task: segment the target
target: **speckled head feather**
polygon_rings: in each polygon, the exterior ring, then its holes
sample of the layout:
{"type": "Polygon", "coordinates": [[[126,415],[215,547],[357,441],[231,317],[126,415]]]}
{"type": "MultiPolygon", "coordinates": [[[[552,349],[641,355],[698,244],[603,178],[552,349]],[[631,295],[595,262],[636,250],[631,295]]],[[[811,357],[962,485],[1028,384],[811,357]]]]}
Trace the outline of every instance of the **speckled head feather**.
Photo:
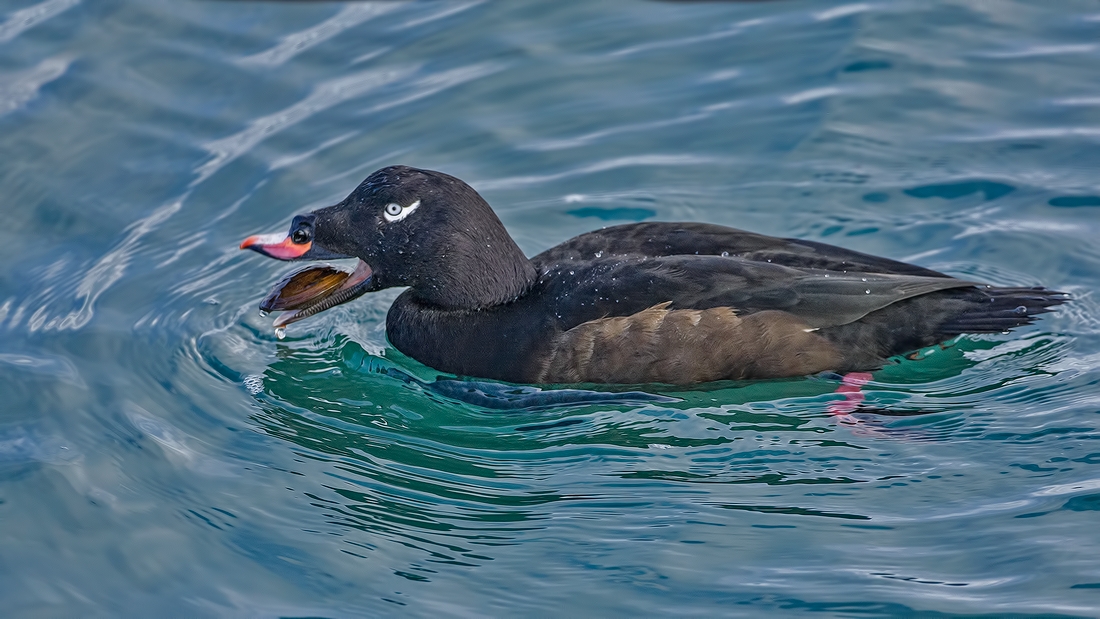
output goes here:
{"type": "Polygon", "coordinates": [[[377,171],[366,179],[341,203],[311,213],[315,244],[333,252],[362,259],[374,269],[374,289],[408,285],[422,302],[440,307],[454,309],[477,309],[511,301],[528,290],[536,278],[535,269],[513,240],[485,200],[466,183],[450,175],[404,166],[391,166],[377,171]]]}

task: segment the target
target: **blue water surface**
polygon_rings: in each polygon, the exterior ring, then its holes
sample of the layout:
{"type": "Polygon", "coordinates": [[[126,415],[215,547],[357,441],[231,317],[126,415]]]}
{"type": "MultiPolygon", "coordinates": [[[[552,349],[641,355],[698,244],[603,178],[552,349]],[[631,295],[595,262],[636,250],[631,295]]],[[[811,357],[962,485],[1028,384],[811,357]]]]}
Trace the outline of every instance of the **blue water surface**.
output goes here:
{"type": "Polygon", "coordinates": [[[0,385],[0,600],[8,617],[163,616],[761,616],[1095,616],[1100,613],[1100,308],[1100,5],[1090,1],[719,2],[430,0],[331,3],[192,0],[5,0],[0,9],[0,385]],[[374,294],[294,325],[280,342],[256,305],[288,265],[236,250],[246,234],[283,230],[294,214],[341,200],[374,168],[399,163],[441,170],[471,182],[530,255],[587,230],[628,221],[697,220],[831,243],[1001,285],[1044,285],[1074,294],[1075,302],[1012,334],[965,337],[890,365],[865,387],[867,410],[843,417],[828,412],[840,381],[834,376],[599,395],[450,380],[393,350],[384,337],[384,315],[397,290],[374,294]]]}

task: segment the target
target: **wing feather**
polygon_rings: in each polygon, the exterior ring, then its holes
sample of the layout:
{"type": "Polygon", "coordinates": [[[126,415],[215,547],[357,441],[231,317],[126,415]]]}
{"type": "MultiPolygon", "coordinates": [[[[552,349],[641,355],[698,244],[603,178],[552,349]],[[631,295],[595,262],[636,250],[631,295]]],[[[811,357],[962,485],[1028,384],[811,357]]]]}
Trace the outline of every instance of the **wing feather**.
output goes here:
{"type": "Polygon", "coordinates": [[[586,260],[563,260],[539,266],[549,293],[556,299],[560,328],[567,329],[589,320],[634,314],[671,299],[673,309],[705,309],[728,306],[741,315],[769,310],[781,310],[796,316],[812,329],[847,324],[899,301],[941,290],[974,287],[975,283],[952,278],[850,271],[845,272],[799,268],[735,257],[671,255],[654,257],[612,256],[586,260]]]}

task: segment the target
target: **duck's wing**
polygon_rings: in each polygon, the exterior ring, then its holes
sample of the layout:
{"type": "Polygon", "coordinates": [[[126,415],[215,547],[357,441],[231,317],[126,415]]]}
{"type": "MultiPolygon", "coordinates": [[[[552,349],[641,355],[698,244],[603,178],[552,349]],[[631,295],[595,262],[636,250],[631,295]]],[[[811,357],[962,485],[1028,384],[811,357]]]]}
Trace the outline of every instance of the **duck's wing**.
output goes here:
{"type": "Polygon", "coordinates": [[[566,260],[584,260],[607,256],[636,256],[659,257],[680,255],[691,256],[733,256],[759,262],[776,264],[797,268],[907,275],[940,278],[949,276],[926,268],[813,241],[773,237],[718,225],[702,223],[645,222],[610,227],[582,234],[536,256],[533,261],[544,263],[566,260]]]}
{"type": "Polygon", "coordinates": [[[728,307],[740,315],[769,310],[782,310],[813,329],[847,324],[899,301],[941,290],[974,287],[976,283],[945,277],[799,268],[737,257],[672,255],[660,257],[604,257],[588,260],[563,260],[547,264],[536,262],[560,320],[559,327],[567,329],[590,320],[616,316],[627,316],[662,303],[670,303],[670,309],[704,309],[728,307]]]}

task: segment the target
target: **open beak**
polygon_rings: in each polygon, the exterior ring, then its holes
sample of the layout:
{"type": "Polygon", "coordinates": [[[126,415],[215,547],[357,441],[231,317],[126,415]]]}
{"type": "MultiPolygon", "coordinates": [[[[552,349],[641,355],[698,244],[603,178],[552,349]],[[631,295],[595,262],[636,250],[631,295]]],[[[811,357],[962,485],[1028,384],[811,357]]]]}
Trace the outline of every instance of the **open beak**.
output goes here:
{"type": "MultiPolygon", "coordinates": [[[[285,326],[359,297],[371,289],[373,271],[366,262],[359,260],[354,270],[350,272],[327,265],[315,265],[295,272],[281,279],[260,305],[262,311],[285,311],[273,323],[277,334],[281,338],[285,326]]],[[[334,253],[310,241],[295,243],[290,236],[283,234],[251,235],[240,244],[240,249],[250,249],[269,257],[281,260],[312,260],[345,259],[350,257],[334,253]]]]}

